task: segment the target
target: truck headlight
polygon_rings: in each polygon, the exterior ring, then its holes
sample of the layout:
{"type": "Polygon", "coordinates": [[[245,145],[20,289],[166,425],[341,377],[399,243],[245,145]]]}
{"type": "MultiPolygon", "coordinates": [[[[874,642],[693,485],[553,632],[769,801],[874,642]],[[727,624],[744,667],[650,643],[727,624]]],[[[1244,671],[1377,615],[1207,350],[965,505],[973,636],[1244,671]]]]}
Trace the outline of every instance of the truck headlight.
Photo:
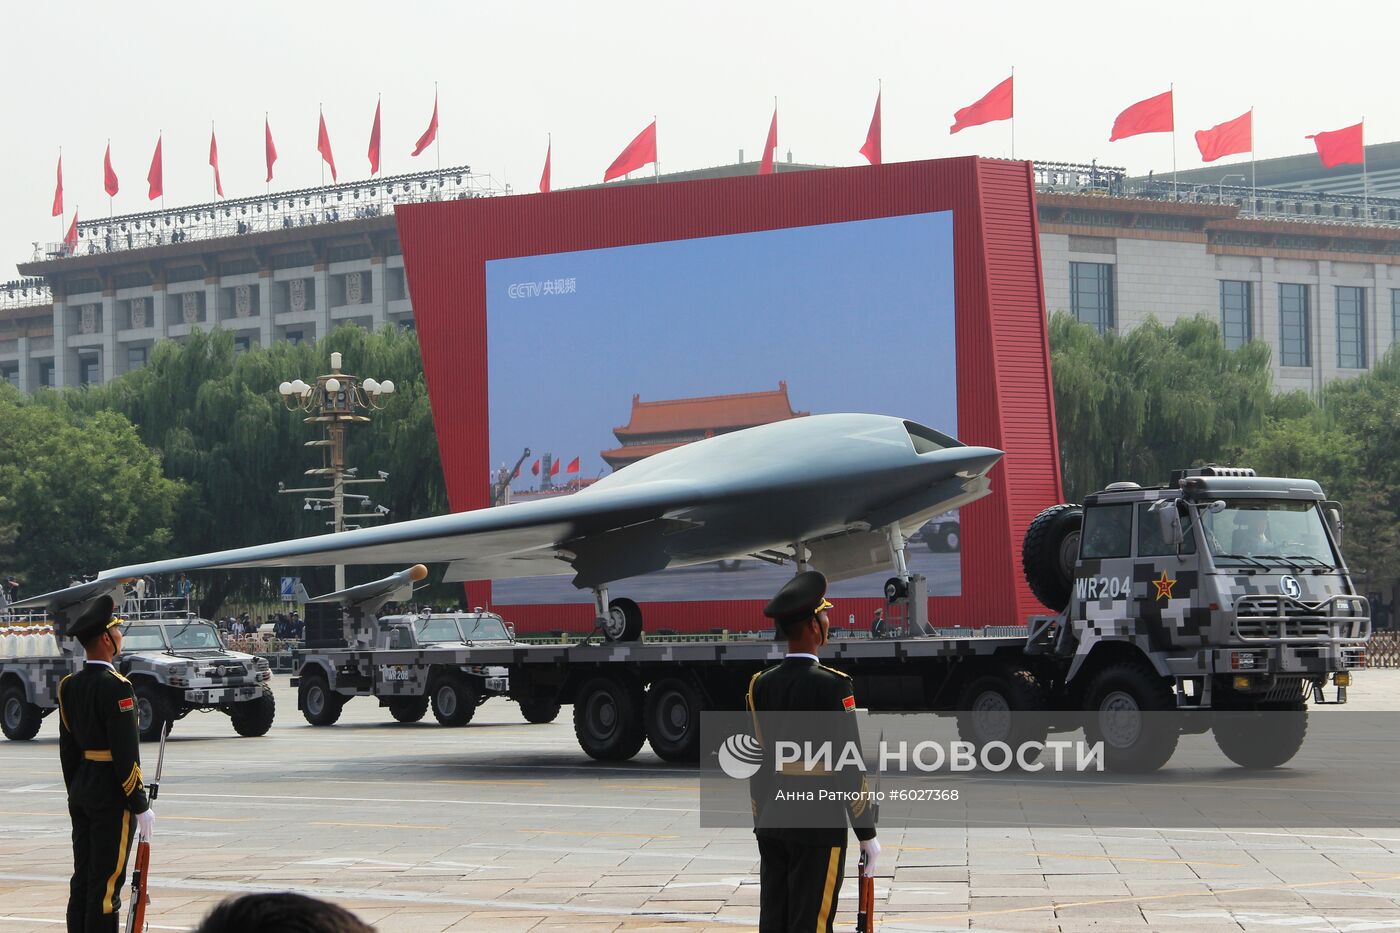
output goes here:
{"type": "Polygon", "coordinates": [[[1351,677],[1349,672],[1338,672],[1334,674],[1334,683],[1336,686],[1343,687],[1350,686],[1351,677]]]}

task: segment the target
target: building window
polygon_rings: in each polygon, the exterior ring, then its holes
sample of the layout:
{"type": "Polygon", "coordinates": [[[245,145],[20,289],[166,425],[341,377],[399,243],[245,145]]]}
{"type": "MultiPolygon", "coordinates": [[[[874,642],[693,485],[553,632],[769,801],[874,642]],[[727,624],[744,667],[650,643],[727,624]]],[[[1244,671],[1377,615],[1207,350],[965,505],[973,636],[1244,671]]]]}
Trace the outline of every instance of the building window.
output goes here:
{"type": "Polygon", "coordinates": [[[1113,276],[1112,264],[1070,262],[1070,279],[1072,312],[1078,320],[1091,325],[1100,334],[1115,327],[1113,276]]]}
{"type": "Polygon", "coordinates": [[[148,357],[149,348],[145,346],[132,346],[127,348],[127,367],[128,371],[140,369],[146,365],[148,357]]]}
{"type": "Polygon", "coordinates": [[[42,387],[53,387],[55,384],[55,367],[53,361],[43,361],[38,364],[38,384],[42,387]]]}
{"type": "Polygon", "coordinates": [[[4,381],[8,382],[15,387],[19,387],[19,370],[18,366],[8,366],[0,370],[0,376],[3,376],[4,381]]]}
{"type": "Polygon", "coordinates": [[[234,339],[234,348],[236,353],[243,353],[248,351],[251,345],[249,336],[236,336],[234,339]]]}
{"type": "Polygon", "coordinates": [[[80,385],[95,385],[101,382],[101,371],[100,358],[95,356],[85,356],[80,358],[80,385]]]}
{"type": "Polygon", "coordinates": [[[1246,281],[1235,281],[1227,280],[1221,282],[1220,301],[1222,320],[1222,333],[1226,348],[1230,350],[1237,349],[1252,339],[1252,297],[1251,284],[1246,281]]]}
{"type": "Polygon", "coordinates": [[[293,345],[300,345],[303,341],[303,331],[299,330],[287,330],[285,333],[285,338],[287,342],[293,345]]]}
{"type": "Polygon", "coordinates": [[[1310,366],[1310,342],[1308,286],[1300,284],[1284,284],[1279,285],[1280,321],[1280,362],[1281,366],[1298,367],[1310,366]]]}
{"type": "Polygon", "coordinates": [[[1365,288],[1348,286],[1336,286],[1338,350],[1338,364],[1340,368],[1363,369],[1367,367],[1365,312],[1365,288]]]}

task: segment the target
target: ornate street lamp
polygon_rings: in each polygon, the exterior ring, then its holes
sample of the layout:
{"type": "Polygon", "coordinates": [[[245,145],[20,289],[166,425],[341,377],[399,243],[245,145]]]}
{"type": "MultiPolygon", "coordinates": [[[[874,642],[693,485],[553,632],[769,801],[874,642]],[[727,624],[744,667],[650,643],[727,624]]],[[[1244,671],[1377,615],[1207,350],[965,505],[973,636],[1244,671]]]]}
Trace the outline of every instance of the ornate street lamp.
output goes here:
{"type": "MultiPolygon", "coordinates": [[[[280,493],[328,493],[325,497],[306,497],[304,509],[311,511],[333,508],[334,519],[327,522],[336,533],[347,529],[345,518],[376,519],[386,517],[390,511],[387,507],[370,503],[368,496],[344,492],[347,484],[384,483],[389,474],[379,471],[377,478],[356,478],[358,468],[345,466],[345,432],[351,425],[370,423],[369,412],[382,410],[388,397],[396,391],[392,380],[362,379],[342,372],[342,354],[334,351],[331,355],[331,373],[319,376],[313,386],[299,379],[279,384],[279,393],[287,411],[308,413],[303,423],[321,425],[325,432],[323,438],[305,442],[305,446],[323,448],[326,452],[322,467],[306,470],[303,475],[331,483],[325,487],[286,488],[279,483],[280,493]],[[352,513],[345,512],[345,499],[356,500],[364,511],[352,513]]],[[[346,587],[344,565],[335,566],[335,588],[338,592],[346,587]]]]}

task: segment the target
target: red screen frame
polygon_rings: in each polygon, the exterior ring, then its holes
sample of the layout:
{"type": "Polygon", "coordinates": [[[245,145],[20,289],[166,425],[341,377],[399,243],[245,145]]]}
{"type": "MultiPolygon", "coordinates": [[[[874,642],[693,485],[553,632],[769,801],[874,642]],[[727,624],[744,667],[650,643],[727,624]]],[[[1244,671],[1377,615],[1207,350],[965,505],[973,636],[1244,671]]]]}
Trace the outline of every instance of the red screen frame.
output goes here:
{"type": "MultiPolygon", "coordinates": [[[[492,260],[941,211],[953,213],[958,437],[965,443],[998,447],[1007,455],[991,472],[992,494],[962,509],[961,595],[930,598],[930,619],[939,627],[1023,624],[1029,615],[1045,612],[1025,585],[1020,566],[1021,536],[1039,510],[1060,500],[1061,483],[1031,163],[969,158],[562,191],[548,194],[404,205],[396,213],[450,504],[454,511],[487,507],[489,477],[486,263],[492,260]]],[[[643,603],[646,628],[693,632],[764,629],[761,599],[643,603]]],[[[502,606],[502,613],[523,632],[592,629],[592,608],[586,604],[502,606]]],[[[882,601],[875,593],[869,599],[842,599],[834,616],[867,620],[882,601]]],[[[487,580],[466,585],[470,605],[490,605],[490,584],[487,580]]],[[[614,595],[626,595],[626,582],[614,584],[614,595]]]]}

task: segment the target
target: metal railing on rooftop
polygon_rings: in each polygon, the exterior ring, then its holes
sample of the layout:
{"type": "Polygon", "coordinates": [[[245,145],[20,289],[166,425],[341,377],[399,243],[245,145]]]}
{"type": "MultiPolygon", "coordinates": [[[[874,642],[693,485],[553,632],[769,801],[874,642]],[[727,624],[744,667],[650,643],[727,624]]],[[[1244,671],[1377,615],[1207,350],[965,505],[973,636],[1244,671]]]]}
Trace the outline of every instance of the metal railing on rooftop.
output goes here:
{"type": "Polygon", "coordinates": [[[61,243],[36,244],[34,262],[229,237],[384,216],[402,204],[510,195],[510,186],[499,183],[488,174],[473,174],[469,165],[329,186],[271,193],[264,195],[79,222],[77,244],[71,248],[61,243]]]}
{"type": "Polygon", "coordinates": [[[43,278],[27,278],[0,283],[0,309],[41,306],[52,303],[52,293],[43,278]]]}
{"type": "Polygon", "coordinates": [[[1125,168],[1074,163],[1034,162],[1035,185],[1038,192],[1145,198],[1199,204],[1219,204],[1238,208],[1240,218],[1282,220],[1316,223],[1400,227],[1400,198],[1225,184],[1175,184],[1170,175],[1150,175],[1145,178],[1129,179],[1125,168]]]}

